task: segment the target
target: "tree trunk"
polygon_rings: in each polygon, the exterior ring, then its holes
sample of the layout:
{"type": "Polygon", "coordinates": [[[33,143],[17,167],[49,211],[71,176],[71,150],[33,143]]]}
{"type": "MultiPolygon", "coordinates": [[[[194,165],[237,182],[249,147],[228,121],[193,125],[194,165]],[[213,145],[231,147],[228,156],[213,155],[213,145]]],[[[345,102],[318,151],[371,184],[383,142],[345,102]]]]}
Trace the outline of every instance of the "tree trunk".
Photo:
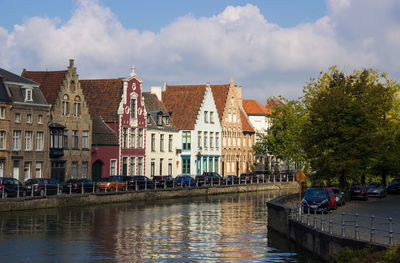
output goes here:
{"type": "Polygon", "coordinates": [[[365,183],[366,177],[364,173],[361,177],[361,184],[365,185],[365,183]]]}
{"type": "Polygon", "coordinates": [[[387,177],[385,173],[383,173],[382,176],[382,181],[381,181],[385,188],[386,188],[386,185],[387,177]]]}
{"type": "Polygon", "coordinates": [[[342,174],[340,176],[339,185],[340,189],[346,190],[345,179],[345,170],[342,170],[342,174]]]}

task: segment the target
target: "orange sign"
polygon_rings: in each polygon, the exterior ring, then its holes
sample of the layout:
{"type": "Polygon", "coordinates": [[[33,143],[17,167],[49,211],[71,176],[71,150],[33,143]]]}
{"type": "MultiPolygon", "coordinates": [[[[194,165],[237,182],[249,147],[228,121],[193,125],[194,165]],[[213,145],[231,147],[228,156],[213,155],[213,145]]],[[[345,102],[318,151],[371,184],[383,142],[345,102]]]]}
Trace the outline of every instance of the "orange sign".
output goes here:
{"type": "Polygon", "coordinates": [[[296,179],[298,182],[302,182],[305,181],[306,177],[306,175],[302,172],[298,172],[296,175],[296,179]]]}

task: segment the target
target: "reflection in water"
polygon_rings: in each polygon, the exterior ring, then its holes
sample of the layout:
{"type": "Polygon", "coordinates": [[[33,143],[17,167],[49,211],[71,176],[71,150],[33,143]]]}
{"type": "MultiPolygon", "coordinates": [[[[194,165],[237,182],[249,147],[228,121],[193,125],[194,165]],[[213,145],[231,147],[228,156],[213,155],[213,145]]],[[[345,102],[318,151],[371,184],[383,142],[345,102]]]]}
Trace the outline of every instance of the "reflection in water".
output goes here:
{"type": "Polygon", "coordinates": [[[278,262],[303,262],[306,258],[296,253],[294,248],[279,247],[278,242],[274,248],[274,243],[268,240],[266,223],[267,219],[267,211],[265,203],[269,200],[285,193],[276,191],[212,196],[184,199],[178,199],[144,203],[129,203],[76,208],[69,208],[7,213],[2,213],[0,219],[0,262],[10,261],[21,262],[31,261],[38,262],[50,261],[65,262],[143,262],[158,261],[181,262],[278,262]]]}

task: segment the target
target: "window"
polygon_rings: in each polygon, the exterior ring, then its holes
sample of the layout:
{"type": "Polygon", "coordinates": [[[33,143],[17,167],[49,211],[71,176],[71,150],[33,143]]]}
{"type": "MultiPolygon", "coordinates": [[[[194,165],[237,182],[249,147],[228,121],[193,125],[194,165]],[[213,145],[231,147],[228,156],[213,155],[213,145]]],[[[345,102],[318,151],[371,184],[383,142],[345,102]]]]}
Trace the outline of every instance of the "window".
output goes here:
{"type": "Polygon", "coordinates": [[[87,178],[88,172],[88,162],[82,162],[82,178],[87,178]]]}
{"type": "Polygon", "coordinates": [[[68,130],[64,130],[63,133],[63,140],[64,138],[63,144],[63,148],[68,149],[68,130]]]}
{"type": "Polygon", "coordinates": [[[164,134],[160,134],[160,151],[163,152],[164,152],[164,134]]]}
{"type": "Polygon", "coordinates": [[[35,169],[35,178],[41,178],[42,176],[42,162],[36,162],[35,169]]]}
{"type": "Polygon", "coordinates": [[[202,134],[199,130],[198,135],[198,148],[201,149],[202,147],[201,140],[202,134]]]}
{"type": "Polygon", "coordinates": [[[163,120],[165,124],[165,125],[169,125],[170,124],[169,121],[169,117],[168,116],[164,116],[163,119],[163,120]]]}
{"type": "Polygon", "coordinates": [[[190,175],[190,156],[182,156],[182,174],[186,175],[190,175]]]}
{"type": "Polygon", "coordinates": [[[65,94],[63,97],[62,104],[62,116],[68,116],[69,112],[69,100],[68,102],[69,98],[68,95],[65,94]]]}
{"type": "Polygon", "coordinates": [[[80,101],[81,101],[79,96],[77,96],[75,97],[74,108],[74,117],[79,117],[81,113],[81,105],[80,101]]]}
{"type": "Polygon", "coordinates": [[[151,134],[151,151],[154,152],[155,152],[155,134],[151,134]]]}
{"type": "Polygon", "coordinates": [[[38,124],[43,124],[43,115],[39,114],[38,117],[38,124]]]}
{"type": "Polygon", "coordinates": [[[168,176],[172,176],[172,164],[170,161],[168,164],[168,176]]]}
{"type": "Polygon", "coordinates": [[[5,119],[5,115],[6,107],[2,107],[4,106],[0,107],[0,119],[5,119]]]}
{"type": "Polygon", "coordinates": [[[169,135],[168,149],[170,151],[168,152],[172,152],[172,147],[173,135],[169,135]]]}
{"type": "Polygon", "coordinates": [[[151,169],[150,173],[151,177],[154,177],[155,175],[155,163],[152,159],[151,164],[151,169]]]}
{"type": "Polygon", "coordinates": [[[204,122],[207,123],[208,123],[208,111],[205,111],[204,114],[204,122]]]}
{"type": "Polygon", "coordinates": [[[215,146],[218,150],[219,148],[219,133],[217,133],[219,132],[215,133],[215,146]]]}
{"type": "Polygon", "coordinates": [[[139,157],[138,160],[138,175],[143,175],[143,157],[139,157]]]}
{"type": "Polygon", "coordinates": [[[128,132],[128,128],[123,128],[122,141],[122,148],[127,148],[127,142],[128,132]]]}
{"type": "Polygon", "coordinates": [[[89,133],[88,131],[83,131],[82,134],[82,148],[84,149],[88,149],[89,147],[88,137],[89,133]]]}
{"type": "Polygon", "coordinates": [[[25,162],[24,165],[24,181],[25,181],[31,178],[31,162],[25,162]]]}
{"type": "Polygon", "coordinates": [[[163,125],[162,120],[162,116],[163,115],[159,114],[157,116],[157,124],[158,126],[162,126],[163,125]]]}
{"type": "Polygon", "coordinates": [[[37,131],[36,134],[36,151],[42,151],[43,149],[43,144],[44,132],[42,131],[37,131]]]}
{"type": "Polygon", "coordinates": [[[139,139],[138,137],[139,141],[139,148],[142,149],[143,149],[143,130],[141,127],[139,130],[139,139]]]}
{"type": "Polygon", "coordinates": [[[159,175],[162,176],[163,174],[162,172],[163,168],[162,170],[163,164],[163,159],[160,159],[159,171],[159,175]]]}
{"type": "Polygon", "coordinates": [[[136,118],[136,99],[131,99],[131,110],[130,108],[131,112],[131,118],[134,119],[136,118]]]}
{"type": "Polygon", "coordinates": [[[27,114],[27,123],[32,123],[32,114],[27,114]]]}
{"type": "Polygon", "coordinates": [[[13,131],[13,150],[20,150],[21,146],[21,131],[13,131]]]}
{"type": "Polygon", "coordinates": [[[6,131],[0,131],[0,149],[5,149],[6,147],[6,131]]]}
{"type": "Polygon", "coordinates": [[[211,149],[215,148],[214,147],[213,143],[214,145],[214,141],[213,132],[210,132],[210,137],[209,144],[211,149]]]}
{"type": "Polygon", "coordinates": [[[110,175],[116,175],[116,160],[110,160],[110,175]]]}
{"type": "Polygon", "coordinates": [[[55,129],[51,129],[50,132],[50,148],[54,148],[59,149],[63,148],[63,130],[55,129]]]}
{"type": "Polygon", "coordinates": [[[131,128],[130,131],[130,148],[135,148],[135,141],[136,135],[135,137],[136,133],[136,130],[133,128],[131,128]]]}
{"type": "Polygon", "coordinates": [[[32,89],[28,88],[26,88],[24,93],[25,97],[25,102],[28,101],[32,101],[32,89]]]}
{"type": "Polygon", "coordinates": [[[135,174],[135,159],[134,157],[130,157],[130,170],[129,170],[130,172],[130,176],[134,176],[135,174]]]}
{"type": "Polygon", "coordinates": [[[72,162],[71,167],[71,178],[78,178],[78,162],[72,162]]]}
{"type": "Polygon", "coordinates": [[[15,122],[20,122],[21,120],[21,118],[20,113],[15,113],[15,122]]]}
{"type": "Polygon", "coordinates": [[[191,148],[191,132],[189,131],[183,131],[182,134],[182,140],[183,144],[182,148],[185,150],[190,150],[191,148]]]}
{"type": "Polygon", "coordinates": [[[78,132],[77,130],[73,130],[72,133],[72,149],[78,149],[78,132]]]}
{"type": "Polygon", "coordinates": [[[4,160],[0,160],[0,177],[4,177],[5,173],[5,170],[6,164],[4,160]]]}
{"type": "Polygon", "coordinates": [[[210,123],[212,123],[213,125],[214,121],[214,113],[212,110],[210,113],[210,123]]]}
{"type": "Polygon", "coordinates": [[[204,143],[204,147],[206,150],[207,146],[207,142],[208,136],[207,132],[204,132],[204,141],[203,139],[204,143]]]}

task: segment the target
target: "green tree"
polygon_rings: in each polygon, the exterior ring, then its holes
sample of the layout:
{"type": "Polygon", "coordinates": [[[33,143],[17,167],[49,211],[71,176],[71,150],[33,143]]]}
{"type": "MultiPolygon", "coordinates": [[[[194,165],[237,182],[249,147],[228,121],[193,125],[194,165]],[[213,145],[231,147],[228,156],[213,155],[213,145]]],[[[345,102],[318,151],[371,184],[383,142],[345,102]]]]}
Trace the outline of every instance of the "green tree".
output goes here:
{"type": "Polygon", "coordinates": [[[379,138],[393,136],[387,132],[391,122],[392,117],[397,116],[395,107],[398,89],[398,84],[388,79],[386,74],[379,74],[372,69],[354,72],[348,75],[340,71],[335,67],[331,67],[329,72],[321,73],[318,79],[311,79],[304,88],[304,95],[303,100],[308,118],[304,126],[302,139],[305,152],[311,163],[312,169],[317,172],[318,177],[329,180],[334,177],[339,177],[342,188],[348,179],[359,180],[367,173],[372,164],[379,164],[389,157],[382,149],[383,142],[390,142],[379,138]]]}

